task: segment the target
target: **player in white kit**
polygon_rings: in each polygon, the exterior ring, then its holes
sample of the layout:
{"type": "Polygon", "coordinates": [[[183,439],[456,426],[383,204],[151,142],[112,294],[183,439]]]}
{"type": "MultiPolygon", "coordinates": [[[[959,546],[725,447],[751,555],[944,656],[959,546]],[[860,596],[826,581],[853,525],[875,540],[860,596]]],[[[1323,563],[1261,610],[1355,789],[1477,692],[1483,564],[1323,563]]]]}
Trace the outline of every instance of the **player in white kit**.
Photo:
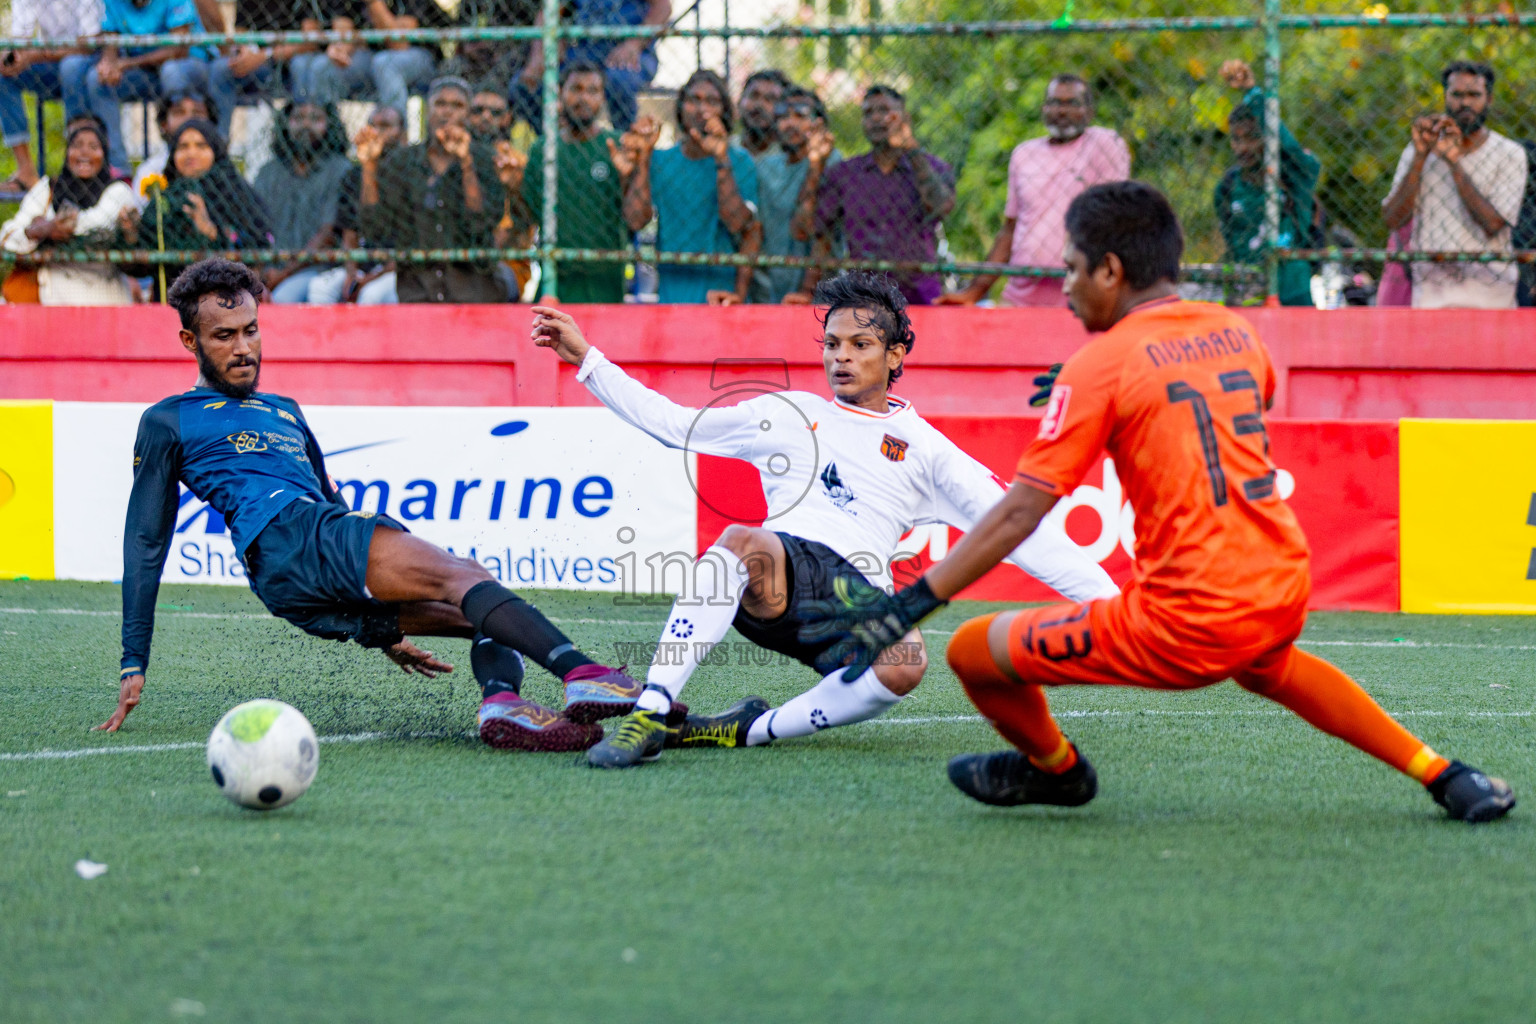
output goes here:
{"type": "MultiPolygon", "coordinates": [[[[699,558],[695,578],[708,563],[713,589],[676,602],[660,638],[668,654],[655,658],[635,710],[587,754],[593,767],[628,767],[658,757],[664,746],[753,746],[876,717],[917,686],[926,666],[926,650],[916,629],[878,664],[849,683],[842,680],[843,652],[829,644],[807,644],[798,639],[796,608],[804,602],[888,585],[900,537],[917,524],[943,523],[966,531],[1005,494],[991,472],[888,392],[915,340],[901,292],[883,275],[853,272],[822,281],[815,304],[824,309],[823,356],[832,398],[798,391],[764,393],[735,405],[683,408],[635,380],[587,342],[572,316],[549,307],[534,307],[533,339],[579,369],[577,377],[608,409],[670,447],[750,461],[759,471],[773,528],[732,525],[699,558]],[[733,623],[748,640],[806,663],[823,677],[819,684],[774,710],[760,698],[749,698],[718,716],[690,715],[681,727],[667,728],[666,715],[692,673],[733,623]]],[[[1118,594],[1108,575],[1057,528],[1035,532],[1008,559],[1073,602],[1118,594]]]]}

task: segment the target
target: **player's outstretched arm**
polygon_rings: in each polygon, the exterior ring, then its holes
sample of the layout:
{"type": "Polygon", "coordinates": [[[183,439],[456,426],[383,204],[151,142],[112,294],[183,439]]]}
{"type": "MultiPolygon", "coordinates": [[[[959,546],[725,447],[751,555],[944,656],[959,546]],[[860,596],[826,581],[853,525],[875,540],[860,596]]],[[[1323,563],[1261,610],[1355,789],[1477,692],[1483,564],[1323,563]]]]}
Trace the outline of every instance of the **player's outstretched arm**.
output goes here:
{"type": "Polygon", "coordinates": [[[124,534],[122,652],[118,706],[113,715],[96,729],[115,732],[140,701],[153,631],[155,603],[165,562],[173,536],[179,496],[180,449],[174,413],[154,406],[141,418],[134,448],[134,479],[127,510],[124,534]]]}
{"type": "Polygon", "coordinates": [[[549,306],[535,306],[532,339],[536,345],[552,349],[566,362],[580,368],[577,377],[599,401],[625,421],[668,446],[705,454],[749,459],[754,444],[760,440],[763,416],[750,400],[734,406],[710,406],[707,411],[682,406],[635,380],[588,342],[571,315],[549,306]]]}
{"type": "Polygon", "coordinates": [[[923,578],[938,599],[948,601],[1007,557],[1029,537],[1058,500],[1057,496],[1023,483],[1015,483],[942,560],[928,571],[923,578]]]}

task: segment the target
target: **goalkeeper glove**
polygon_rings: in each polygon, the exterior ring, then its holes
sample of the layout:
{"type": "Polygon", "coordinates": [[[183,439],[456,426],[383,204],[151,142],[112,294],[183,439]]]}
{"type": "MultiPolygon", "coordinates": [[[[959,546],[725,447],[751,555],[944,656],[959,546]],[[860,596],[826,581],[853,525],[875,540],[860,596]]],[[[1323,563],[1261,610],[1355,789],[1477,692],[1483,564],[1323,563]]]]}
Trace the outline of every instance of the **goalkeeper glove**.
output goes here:
{"type": "Polygon", "coordinates": [[[892,595],[871,588],[868,592],[849,593],[847,588],[836,588],[841,592],[833,599],[805,602],[800,609],[801,624],[797,633],[802,642],[817,644],[829,641],[840,654],[839,663],[847,665],[841,680],[847,684],[855,680],[874,663],[880,653],[900,641],[924,618],[948,602],[935,596],[925,578],[919,578],[914,584],[892,595]]]}
{"type": "Polygon", "coordinates": [[[1028,404],[1032,407],[1042,407],[1048,404],[1049,398],[1057,377],[1063,368],[1063,364],[1057,363],[1050,366],[1045,372],[1033,378],[1033,383],[1038,389],[1031,397],[1028,404]]]}

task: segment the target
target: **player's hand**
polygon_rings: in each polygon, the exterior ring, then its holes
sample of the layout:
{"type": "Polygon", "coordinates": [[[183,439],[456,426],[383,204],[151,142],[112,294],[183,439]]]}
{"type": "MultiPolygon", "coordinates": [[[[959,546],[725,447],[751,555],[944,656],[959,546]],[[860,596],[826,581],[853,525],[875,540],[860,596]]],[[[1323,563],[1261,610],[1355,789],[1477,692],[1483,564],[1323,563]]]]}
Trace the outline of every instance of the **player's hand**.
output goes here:
{"type": "Polygon", "coordinates": [[[535,305],[532,310],[534,315],[531,338],[536,345],[553,349],[561,359],[574,366],[582,366],[590,346],[573,317],[551,306],[535,305]]]}
{"type": "Polygon", "coordinates": [[[454,125],[449,125],[437,130],[436,139],[439,144],[448,155],[462,163],[467,161],[470,157],[471,136],[467,130],[460,126],[454,125]]]}
{"type": "Polygon", "coordinates": [[[935,597],[925,578],[920,578],[912,585],[892,595],[872,586],[849,586],[844,576],[835,581],[833,598],[805,602],[801,609],[798,636],[802,643],[818,645],[829,641],[842,656],[839,661],[847,667],[842,676],[843,683],[851,683],[873,664],[881,652],[904,639],[922,619],[947,603],[935,597]]]}
{"type": "Polygon", "coordinates": [[[453,671],[453,667],[435,656],[433,652],[421,650],[408,640],[402,639],[398,644],[383,649],[386,656],[398,665],[407,674],[415,673],[430,678],[453,671]]]}
{"type": "Polygon", "coordinates": [[[1229,59],[1222,64],[1219,70],[1219,75],[1226,85],[1231,88],[1244,91],[1252,89],[1257,83],[1251,67],[1247,62],[1240,59],[1229,59]]]}
{"type": "Polygon", "coordinates": [[[1028,404],[1032,407],[1042,407],[1047,405],[1056,380],[1063,367],[1062,362],[1051,365],[1045,372],[1033,378],[1033,383],[1038,390],[1030,397],[1028,404]]]}
{"type": "Polygon", "coordinates": [[[98,726],[94,727],[92,731],[100,731],[115,732],[120,728],[128,714],[140,703],[145,678],[142,673],[122,677],[117,709],[107,721],[98,726]]]}
{"type": "Polygon", "coordinates": [[[499,181],[508,190],[520,189],[528,162],[527,156],[512,146],[511,141],[501,140],[495,144],[494,166],[499,181]]]}

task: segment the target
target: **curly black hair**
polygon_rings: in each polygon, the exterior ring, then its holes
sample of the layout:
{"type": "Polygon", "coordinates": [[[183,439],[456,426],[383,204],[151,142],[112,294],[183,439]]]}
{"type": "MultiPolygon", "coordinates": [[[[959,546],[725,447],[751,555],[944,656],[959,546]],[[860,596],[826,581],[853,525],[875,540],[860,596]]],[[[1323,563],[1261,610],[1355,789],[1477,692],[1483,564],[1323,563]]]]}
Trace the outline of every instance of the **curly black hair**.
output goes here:
{"type": "Polygon", "coordinates": [[[243,264],[218,257],[211,257],[192,264],[182,272],[167,291],[167,302],[178,311],[182,327],[196,335],[200,304],[203,297],[210,294],[220,297],[238,300],[246,293],[259,301],[264,293],[264,287],[260,278],[253,270],[243,264]]]}
{"type": "MultiPolygon", "coordinates": [[[[903,358],[915,347],[915,335],[907,312],[908,302],[893,279],[886,273],[854,270],[822,279],[816,287],[813,303],[819,310],[817,317],[823,328],[832,314],[842,309],[852,309],[859,326],[875,328],[889,350],[899,345],[904,347],[903,358]]],[[[904,367],[900,366],[889,372],[888,387],[902,375],[904,367]]]]}

